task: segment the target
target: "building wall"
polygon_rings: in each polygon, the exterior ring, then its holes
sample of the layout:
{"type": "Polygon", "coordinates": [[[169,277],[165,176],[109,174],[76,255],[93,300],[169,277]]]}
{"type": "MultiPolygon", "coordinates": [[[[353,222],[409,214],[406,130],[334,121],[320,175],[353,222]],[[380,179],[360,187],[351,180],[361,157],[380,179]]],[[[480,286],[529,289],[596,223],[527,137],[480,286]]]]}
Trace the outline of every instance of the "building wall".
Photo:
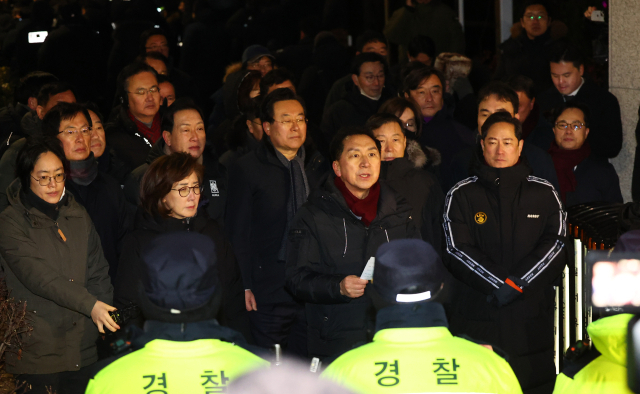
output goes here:
{"type": "Polygon", "coordinates": [[[611,0],[609,15],[609,39],[610,43],[609,52],[609,79],[610,91],[618,98],[621,109],[624,138],[622,150],[618,157],[612,160],[620,178],[621,190],[626,203],[631,201],[631,183],[636,145],[635,130],[638,120],[638,109],[640,105],[640,0],[611,0]]]}

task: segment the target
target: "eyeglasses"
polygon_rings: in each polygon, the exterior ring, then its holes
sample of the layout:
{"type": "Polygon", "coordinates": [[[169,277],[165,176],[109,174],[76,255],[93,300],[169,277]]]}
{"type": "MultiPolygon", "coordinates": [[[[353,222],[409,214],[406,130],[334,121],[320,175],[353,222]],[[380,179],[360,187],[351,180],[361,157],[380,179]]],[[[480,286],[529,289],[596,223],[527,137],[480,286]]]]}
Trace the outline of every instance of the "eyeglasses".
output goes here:
{"type": "Polygon", "coordinates": [[[417,131],[416,130],[416,125],[414,120],[410,120],[404,123],[403,124],[404,128],[413,132],[417,131]]]}
{"type": "Polygon", "coordinates": [[[48,186],[51,182],[52,178],[57,183],[61,183],[65,181],[66,177],[66,173],[60,173],[53,176],[42,176],[38,178],[31,176],[34,180],[38,181],[39,185],[44,186],[48,186]]]}
{"type": "Polygon", "coordinates": [[[290,120],[280,121],[274,120],[274,122],[277,122],[283,124],[283,126],[288,127],[292,127],[292,126],[294,123],[294,121],[296,125],[300,126],[307,123],[308,119],[304,118],[299,118],[294,120],[290,120]]]}
{"type": "Polygon", "coordinates": [[[547,15],[543,15],[527,14],[526,16],[525,14],[523,19],[526,20],[532,21],[536,20],[540,21],[544,19],[545,21],[548,17],[547,15]]]}
{"type": "Polygon", "coordinates": [[[584,123],[579,122],[575,122],[571,124],[569,124],[565,122],[559,122],[554,125],[559,129],[565,130],[569,127],[576,131],[581,129],[585,126],[584,123]]]}
{"type": "Polygon", "coordinates": [[[185,186],[178,189],[172,189],[170,190],[178,191],[180,196],[183,197],[187,197],[190,193],[192,190],[195,195],[200,195],[202,188],[200,185],[198,185],[191,187],[185,186]]]}
{"type": "Polygon", "coordinates": [[[371,75],[364,76],[364,79],[369,83],[373,83],[376,79],[380,82],[384,82],[385,78],[385,76],[384,74],[380,74],[375,76],[371,75]]]}
{"type": "Polygon", "coordinates": [[[68,137],[72,137],[78,134],[79,133],[83,136],[91,136],[92,132],[92,128],[88,127],[78,129],[76,128],[69,128],[61,131],[60,130],[58,134],[62,134],[64,136],[68,137]]]}
{"type": "Polygon", "coordinates": [[[132,92],[128,91],[126,92],[142,96],[145,96],[150,93],[153,94],[158,93],[160,90],[161,89],[157,86],[152,86],[150,89],[140,88],[132,92]]]}
{"type": "Polygon", "coordinates": [[[246,67],[250,70],[256,70],[260,69],[262,70],[266,69],[271,68],[273,67],[273,63],[270,61],[267,61],[263,62],[258,62],[248,63],[246,67]]]}
{"type": "Polygon", "coordinates": [[[145,47],[146,50],[151,51],[159,51],[159,50],[168,48],[168,44],[165,43],[165,44],[156,45],[145,47]]]}
{"type": "Polygon", "coordinates": [[[262,126],[262,122],[259,122],[251,121],[251,123],[262,126]]]}

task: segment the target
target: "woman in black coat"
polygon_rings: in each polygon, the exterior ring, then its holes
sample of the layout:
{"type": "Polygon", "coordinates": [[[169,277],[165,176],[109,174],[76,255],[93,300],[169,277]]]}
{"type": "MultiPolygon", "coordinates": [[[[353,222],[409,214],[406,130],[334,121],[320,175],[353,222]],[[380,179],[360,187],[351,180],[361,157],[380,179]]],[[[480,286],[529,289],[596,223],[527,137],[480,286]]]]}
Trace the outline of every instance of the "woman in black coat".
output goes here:
{"type": "Polygon", "coordinates": [[[114,290],[114,304],[121,308],[132,303],[137,304],[139,283],[145,274],[141,257],[142,251],[157,236],[172,232],[188,231],[201,233],[210,237],[216,246],[218,274],[223,293],[220,323],[235,329],[246,335],[248,331],[248,322],[244,305],[244,291],[238,267],[230,245],[216,221],[208,217],[206,209],[199,207],[204,169],[197,159],[186,153],[174,153],[158,158],[152,163],[142,179],[141,186],[141,205],[138,209],[133,231],[125,238],[114,290]]]}
{"type": "Polygon", "coordinates": [[[401,122],[394,114],[380,113],[371,117],[367,123],[367,126],[381,144],[382,160],[380,174],[380,179],[406,199],[412,207],[412,217],[420,231],[423,239],[433,245],[436,250],[440,252],[442,239],[442,233],[440,221],[444,204],[444,196],[439,183],[434,175],[426,169],[434,165],[433,158],[428,158],[415,140],[407,138],[401,122]]]}

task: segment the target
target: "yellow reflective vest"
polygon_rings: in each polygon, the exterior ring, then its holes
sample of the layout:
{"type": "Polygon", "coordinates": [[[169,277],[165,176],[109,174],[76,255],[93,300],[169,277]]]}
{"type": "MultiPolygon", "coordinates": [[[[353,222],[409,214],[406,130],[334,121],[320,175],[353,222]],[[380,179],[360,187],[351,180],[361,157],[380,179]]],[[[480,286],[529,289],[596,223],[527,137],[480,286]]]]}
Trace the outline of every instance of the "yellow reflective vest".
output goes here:
{"type": "Polygon", "coordinates": [[[590,324],[587,330],[597,352],[594,349],[564,369],[562,373],[558,375],[553,394],[608,394],[612,393],[621,394],[632,394],[627,385],[627,326],[633,315],[629,314],[621,314],[600,319],[590,324]]]}
{"type": "Polygon", "coordinates": [[[148,343],[141,349],[116,360],[103,369],[90,381],[86,391],[87,394],[130,394],[225,393],[229,383],[243,374],[252,370],[270,366],[268,362],[234,344],[214,339],[205,339],[183,342],[156,339],[148,343]]]}
{"type": "Polygon", "coordinates": [[[522,393],[519,383],[508,363],[491,350],[461,338],[452,336],[447,327],[431,327],[429,328],[401,328],[385,329],[378,331],[374,337],[373,342],[350,351],[340,357],[328,366],[321,376],[339,383],[357,392],[370,394],[383,393],[393,394],[400,393],[478,393],[513,394],[522,393]]]}

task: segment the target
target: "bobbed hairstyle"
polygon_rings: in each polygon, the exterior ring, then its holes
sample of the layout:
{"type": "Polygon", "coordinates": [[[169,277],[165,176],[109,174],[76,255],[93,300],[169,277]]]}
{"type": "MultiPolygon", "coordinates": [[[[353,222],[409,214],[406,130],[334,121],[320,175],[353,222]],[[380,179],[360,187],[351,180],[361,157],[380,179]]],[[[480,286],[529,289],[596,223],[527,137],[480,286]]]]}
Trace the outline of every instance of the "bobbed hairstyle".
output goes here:
{"type": "Polygon", "coordinates": [[[378,113],[371,116],[367,121],[365,127],[373,133],[374,131],[387,124],[393,123],[397,124],[404,135],[405,131],[400,120],[396,115],[388,113],[378,113]]]}
{"type": "Polygon", "coordinates": [[[129,89],[130,78],[144,72],[149,72],[157,79],[158,75],[155,69],[144,62],[136,61],[123,68],[124,69],[119,74],[117,80],[117,98],[125,108],[129,107],[127,92],[129,89]]]}
{"type": "Polygon", "coordinates": [[[37,99],[39,91],[44,85],[58,81],[57,77],[50,73],[39,71],[34,71],[21,78],[15,90],[15,99],[17,103],[27,104],[30,97],[34,97],[37,99]]]}
{"type": "Polygon", "coordinates": [[[68,91],[74,93],[71,85],[65,82],[57,81],[56,81],[43,85],[40,89],[37,96],[37,101],[39,106],[45,107],[48,103],[51,97],[52,96],[68,91]]]}
{"type": "Polygon", "coordinates": [[[260,84],[262,77],[260,71],[254,70],[246,70],[243,78],[239,81],[237,89],[237,106],[240,113],[244,106],[248,105],[247,102],[251,99],[250,94],[256,84],[260,84]]]}
{"type": "Polygon", "coordinates": [[[514,114],[518,114],[519,104],[519,99],[515,90],[508,85],[507,83],[499,81],[491,81],[481,88],[478,93],[477,100],[478,105],[491,96],[496,96],[498,100],[507,102],[511,103],[514,109],[514,114]]]}
{"type": "Polygon", "coordinates": [[[549,119],[552,125],[555,125],[559,118],[565,110],[570,109],[577,109],[582,111],[584,120],[585,127],[589,128],[590,124],[591,112],[588,106],[580,102],[574,101],[570,101],[552,109],[550,113],[549,119]]]}
{"type": "Polygon", "coordinates": [[[174,125],[175,118],[175,114],[180,111],[185,110],[193,110],[197,111],[204,123],[203,114],[201,110],[195,103],[191,98],[185,98],[176,99],[172,105],[168,107],[163,116],[161,126],[161,131],[166,131],[172,133],[174,125]]]}
{"type": "Polygon", "coordinates": [[[333,138],[330,144],[330,156],[332,161],[339,161],[340,158],[344,150],[344,144],[345,140],[353,136],[358,135],[362,135],[366,136],[370,138],[374,141],[377,148],[380,153],[381,149],[381,144],[374,136],[372,132],[368,129],[364,127],[358,126],[349,126],[339,129],[333,138]]]}
{"type": "Polygon", "coordinates": [[[513,117],[509,113],[502,111],[493,114],[489,116],[483,125],[481,129],[481,139],[483,140],[487,137],[488,132],[492,126],[498,123],[507,123],[513,125],[516,139],[519,141],[522,139],[522,126],[521,122],[517,119],[513,117]]]}
{"type": "Polygon", "coordinates": [[[49,152],[55,154],[62,163],[64,171],[67,175],[69,171],[68,162],[65,157],[61,142],[57,138],[44,137],[40,136],[27,139],[25,144],[18,153],[16,162],[15,175],[20,180],[22,191],[27,192],[30,188],[31,174],[38,160],[42,154],[49,152]]]}
{"type": "Polygon", "coordinates": [[[295,94],[288,88],[278,88],[273,91],[264,97],[261,107],[261,115],[260,117],[262,122],[266,122],[273,123],[275,114],[274,109],[276,103],[282,101],[295,100],[299,102],[303,108],[303,111],[306,116],[306,111],[305,104],[302,98],[295,94]]]}
{"type": "Polygon", "coordinates": [[[523,92],[529,99],[533,99],[535,96],[535,88],[533,80],[523,75],[515,75],[507,79],[506,83],[516,92],[523,92]]]}
{"type": "Polygon", "coordinates": [[[284,68],[275,68],[267,73],[261,78],[259,86],[260,86],[260,96],[266,96],[269,88],[274,85],[281,84],[289,80],[294,85],[295,79],[294,75],[291,72],[284,68]]]}
{"type": "Polygon", "coordinates": [[[78,103],[72,103],[60,102],[53,107],[45,116],[42,123],[42,136],[56,138],[59,133],[59,128],[62,121],[69,120],[80,114],[84,115],[90,128],[94,127],[93,126],[90,115],[86,106],[78,103]]]}
{"type": "Polygon", "coordinates": [[[385,74],[387,73],[387,66],[386,59],[382,56],[376,53],[370,52],[365,53],[361,53],[355,57],[352,63],[351,68],[351,74],[355,75],[359,75],[363,64],[369,62],[380,62],[383,66],[385,74]]]}
{"type": "Polygon", "coordinates": [[[378,113],[385,113],[392,114],[399,118],[404,112],[407,108],[412,111],[417,129],[415,136],[411,137],[416,139],[420,137],[421,133],[422,123],[421,113],[420,109],[416,103],[403,97],[395,97],[395,98],[388,100],[379,108],[378,113]]]}
{"type": "Polygon", "coordinates": [[[170,210],[164,205],[163,198],[170,193],[174,184],[188,177],[195,172],[201,184],[204,176],[204,168],[202,164],[198,163],[198,160],[189,154],[181,152],[176,152],[169,155],[164,155],[153,161],[143,176],[140,187],[140,195],[141,205],[145,212],[153,216],[169,217],[170,210]]]}

